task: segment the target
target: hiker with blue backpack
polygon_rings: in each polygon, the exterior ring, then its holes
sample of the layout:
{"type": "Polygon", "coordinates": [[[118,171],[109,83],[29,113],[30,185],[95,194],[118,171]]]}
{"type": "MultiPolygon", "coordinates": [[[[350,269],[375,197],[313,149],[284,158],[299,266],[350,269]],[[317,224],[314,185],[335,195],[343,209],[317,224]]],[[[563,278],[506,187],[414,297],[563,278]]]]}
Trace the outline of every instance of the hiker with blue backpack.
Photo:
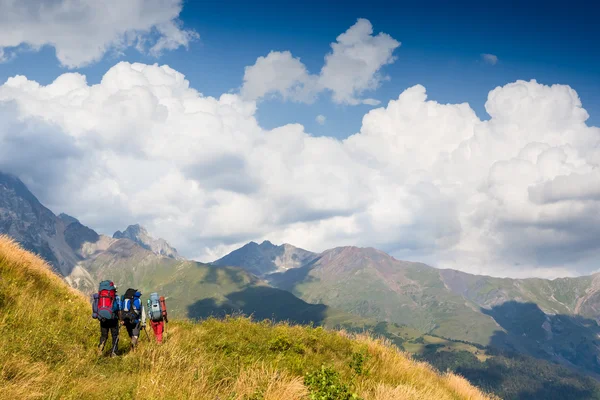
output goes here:
{"type": "Polygon", "coordinates": [[[120,316],[122,325],[126,327],[128,334],[131,339],[131,349],[135,350],[141,329],[145,329],[146,321],[145,309],[141,300],[141,292],[135,289],[129,288],[121,298],[120,316]]]}
{"type": "Polygon", "coordinates": [[[148,314],[155,337],[158,343],[162,343],[163,334],[165,326],[165,323],[168,323],[167,309],[165,299],[163,296],[160,296],[155,292],[151,293],[150,297],[147,301],[148,309],[148,314]]]}
{"type": "Polygon", "coordinates": [[[102,355],[108,338],[109,330],[112,337],[112,348],[110,356],[115,357],[118,346],[119,336],[119,325],[118,325],[120,309],[120,303],[118,299],[116,287],[111,280],[100,281],[98,293],[94,293],[92,304],[92,318],[99,319],[101,331],[100,341],[98,347],[98,355],[102,355]]]}

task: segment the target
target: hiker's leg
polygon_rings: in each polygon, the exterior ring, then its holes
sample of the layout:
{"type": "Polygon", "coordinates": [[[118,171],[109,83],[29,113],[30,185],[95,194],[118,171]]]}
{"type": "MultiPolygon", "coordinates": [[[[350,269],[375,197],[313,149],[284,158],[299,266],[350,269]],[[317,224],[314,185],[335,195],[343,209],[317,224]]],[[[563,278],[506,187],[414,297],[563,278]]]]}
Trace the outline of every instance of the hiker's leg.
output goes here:
{"type": "Polygon", "coordinates": [[[151,325],[155,338],[160,342],[162,338],[161,336],[162,334],[162,330],[160,330],[160,327],[161,321],[151,321],[151,325]],[[160,339],[159,337],[160,335],[160,339]]]}
{"type": "Polygon", "coordinates": [[[130,338],[133,336],[133,327],[134,327],[131,323],[127,322],[126,321],[125,325],[127,332],[130,338]]]}
{"type": "Polygon", "coordinates": [[[100,324],[100,328],[101,332],[100,341],[98,347],[98,351],[100,354],[103,350],[108,337],[109,328],[106,322],[107,321],[101,321],[100,324]]]}
{"type": "Polygon", "coordinates": [[[118,341],[119,329],[118,320],[115,319],[111,325],[110,328],[112,340],[112,350],[111,355],[115,355],[118,348],[118,341]]]}
{"type": "Polygon", "coordinates": [[[157,326],[156,335],[158,343],[162,343],[164,327],[164,323],[166,323],[162,320],[158,322],[157,326]]]}
{"type": "Polygon", "coordinates": [[[137,323],[137,324],[133,326],[132,331],[132,335],[131,340],[132,348],[135,349],[138,339],[140,332],[140,322],[137,323]]]}

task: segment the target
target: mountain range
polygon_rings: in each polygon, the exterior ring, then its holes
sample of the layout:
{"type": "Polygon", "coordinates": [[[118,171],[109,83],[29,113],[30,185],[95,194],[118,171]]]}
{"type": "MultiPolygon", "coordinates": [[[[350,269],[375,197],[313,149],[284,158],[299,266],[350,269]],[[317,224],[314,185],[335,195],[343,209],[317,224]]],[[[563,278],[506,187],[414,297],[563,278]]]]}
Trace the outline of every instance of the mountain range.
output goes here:
{"type": "MultiPolygon", "coordinates": [[[[599,374],[600,370],[599,312],[598,307],[600,274],[575,278],[543,279],[513,279],[474,275],[450,269],[439,269],[420,263],[402,261],[374,248],[361,248],[349,246],[331,249],[318,254],[304,252],[307,262],[299,267],[288,264],[286,271],[266,273],[262,275],[272,286],[288,291],[309,303],[321,303],[352,314],[410,326],[437,336],[486,345],[530,355],[599,374]]],[[[253,271],[272,270],[273,254],[294,253],[293,246],[287,245],[276,246],[264,241],[260,246],[250,245],[253,252],[237,250],[215,263],[219,264],[228,259],[235,260],[236,265],[253,271]],[[242,254],[249,254],[250,258],[246,263],[242,254]],[[264,259],[264,265],[257,265],[256,260],[264,259]],[[256,253],[262,249],[265,253],[261,256],[256,253]]]]}
{"type": "Polygon", "coordinates": [[[314,323],[327,326],[335,326],[349,323],[355,326],[362,326],[367,323],[374,325],[374,321],[363,319],[321,304],[310,304],[283,290],[271,287],[267,282],[239,267],[209,265],[185,259],[163,239],[152,237],[145,228],[137,224],[128,226],[125,230],[115,232],[112,237],[100,234],[83,224],[75,217],[62,213],[57,216],[40,202],[17,177],[0,172],[0,235],[5,234],[16,240],[25,248],[43,257],[68,284],[88,295],[96,291],[100,280],[110,279],[119,285],[122,293],[129,287],[134,287],[148,294],[157,290],[164,294],[169,302],[169,314],[176,318],[202,318],[211,315],[223,315],[238,312],[249,314],[261,319],[289,320],[299,323],[314,323]]]}
{"type": "Polygon", "coordinates": [[[439,269],[420,263],[402,261],[374,248],[340,247],[317,253],[295,247],[289,244],[276,245],[268,241],[252,242],[209,264],[187,260],[163,239],[155,239],[141,225],[132,225],[109,236],[100,234],[65,213],[57,215],[42,205],[18,178],[0,172],[0,232],[17,240],[21,245],[46,259],[67,283],[87,294],[94,292],[100,279],[113,279],[122,293],[128,287],[136,287],[146,293],[157,290],[167,295],[171,316],[195,318],[241,312],[263,319],[267,318],[356,329],[376,328],[401,346],[406,340],[427,334],[453,344],[463,341],[527,355],[557,363],[594,375],[600,374],[600,349],[598,320],[600,316],[600,275],[550,280],[495,278],[446,269],[439,269]]]}

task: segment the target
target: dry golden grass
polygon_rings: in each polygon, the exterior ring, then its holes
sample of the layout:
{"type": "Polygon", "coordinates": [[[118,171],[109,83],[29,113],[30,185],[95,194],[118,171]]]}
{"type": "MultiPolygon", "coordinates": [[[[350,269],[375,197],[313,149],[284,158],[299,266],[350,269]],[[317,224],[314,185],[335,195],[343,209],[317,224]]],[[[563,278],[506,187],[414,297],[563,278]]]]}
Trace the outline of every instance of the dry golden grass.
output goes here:
{"type": "Polygon", "coordinates": [[[395,347],[386,339],[376,339],[366,335],[356,335],[353,340],[367,346],[371,361],[367,363],[368,375],[377,376],[382,382],[374,385],[367,381],[357,383],[361,390],[361,397],[373,399],[412,399],[416,400],[427,399],[458,399],[481,400],[493,398],[468,383],[463,377],[450,373],[440,375],[427,363],[412,360],[411,355],[402,351],[395,347]]]}
{"type": "Polygon", "coordinates": [[[68,286],[50,271],[46,264],[5,237],[0,237],[0,394],[6,399],[148,399],[293,400],[310,399],[310,390],[303,380],[306,373],[317,371],[324,365],[334,369],[350,391],[365,399],[491,399],[456,375],[436,373],[428,364],[416,362],[389,343],[366,336],[355,336],[323,329],[272,323],[268,321],[254,322],[244,316],[222,320],[210,319],[198,324],[188,321],[174,321],[169,324],[164,345],[148,342],[143,333],[138,351],[128,353],[129,339],[123,330],[119,344],[121,355],[115,358],[99,357],[95,354],[99,333],[98,322],[91,319],[91,308],[86,298],[68,286]],[[350,364],[356,354],[366,354],[362,371],[358,372],[350,364]]]}

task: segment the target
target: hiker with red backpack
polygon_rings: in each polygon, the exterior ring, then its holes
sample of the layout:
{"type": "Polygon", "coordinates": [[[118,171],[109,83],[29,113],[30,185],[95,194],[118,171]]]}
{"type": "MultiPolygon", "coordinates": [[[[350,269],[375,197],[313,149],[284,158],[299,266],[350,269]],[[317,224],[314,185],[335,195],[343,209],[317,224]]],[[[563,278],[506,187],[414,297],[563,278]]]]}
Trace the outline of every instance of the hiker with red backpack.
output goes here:
{"type": "Polygon", "coordinates": [[[131,349],[135,350],[141,329],[145,329],[146,321],[145,309],[141,300],[141,292],[135,289],[129,288],[121,298],[120,316],[122,325],[126,327],[128,334],[131,339],[131,349]]]}
{"type": "Polygon", "coordinates": [[[154,334],[158,343],[162,343],[163,334],[165,326],[165,323],[168,323],[167,311],[166,304],[164,296],[159,297],[157,293],[151,293],[150,297],[147,301],[148,309],[148,314],[154,334]]]}
{"type": "Polygon", "coordinates": [[[92,318],[99,320],[101,332],[100,341],[98,347],[98,355],[102,355],[110,331],[112,338],[112,348],[110,356],[115,356],[118,347],[119,335],[119,325],[118,325],[120,309],[120,303],[118,300],[116,287],[111,280],[100,281],[98,293],[94,293],[92,305],[92,318]]]}

